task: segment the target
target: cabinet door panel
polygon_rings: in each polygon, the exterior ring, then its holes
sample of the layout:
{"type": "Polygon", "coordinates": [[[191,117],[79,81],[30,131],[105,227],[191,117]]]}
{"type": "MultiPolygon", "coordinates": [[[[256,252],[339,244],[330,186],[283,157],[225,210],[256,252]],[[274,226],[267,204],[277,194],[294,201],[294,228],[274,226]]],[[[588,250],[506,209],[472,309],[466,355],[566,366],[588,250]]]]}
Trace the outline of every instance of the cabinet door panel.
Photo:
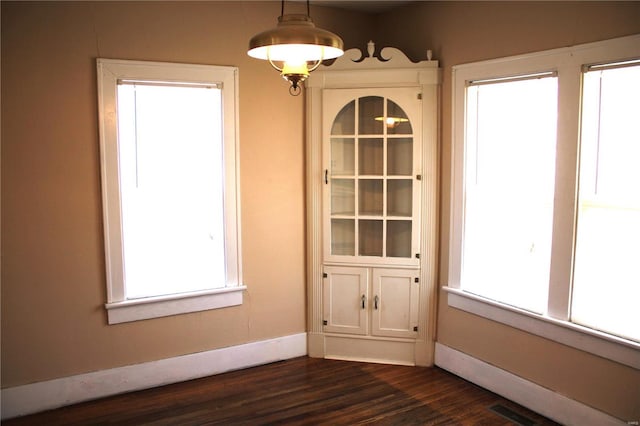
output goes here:
{"type": "Polygon", "coordinates": [[[341,263],[419,267],[420,229],[421,166],[422,144],[422,101],[419,96],[420,89],[413,87],[395,88],[329,89],[323,90],[322,119],[322,173],[315,176],[322,180],[324,261],[341,263]]]}
{"type": "Polygon", "coordinates": [[[367,331],[367,311],[369,302],[368,293],[369,270],[365,268],[339,267],[324,267],[326,277],[323,281],[323,310],[325,323],[324,332],[333,332],[365,335],[367,331]]]}
{"type": "Polygon", "coordinates": [[[375,268],[373,272],[373,291],[372,334],[377,336],[398,337],[408,337],[413,338],[417,336],[418,312],[419,284],[415,281],[418,275],[417,270],[386,269],[375,268]]]}

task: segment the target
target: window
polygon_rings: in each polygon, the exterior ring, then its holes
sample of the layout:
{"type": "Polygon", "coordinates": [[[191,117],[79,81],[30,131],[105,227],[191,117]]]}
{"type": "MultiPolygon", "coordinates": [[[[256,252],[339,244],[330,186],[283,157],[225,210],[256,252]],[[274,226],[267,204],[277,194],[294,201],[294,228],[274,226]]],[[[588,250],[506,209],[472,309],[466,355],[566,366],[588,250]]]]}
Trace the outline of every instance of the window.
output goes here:
{"type": "Polygon", "coordinates": [[[640,299],[640,170],[638,166],[640,155],[640,61],[587,67],[584,74],[578,212],[571,317],[571,321],[640,342],[637,312],[640,299]],[[603,283],[608,283],[617,291],[602,292],[603,283]]]}
{"type": "Polygon", "coordinates": [[[552,73],[541,76],[526,76],[513,80],[471,81],[467,90],[465,190],[464,239],[461,284],[465,290],[542,314],[546,302],[549,273],[553,208],[553,184],[555,173],[556,127],[557,113],[557,78],[552,73]],[[518,280],[518,286],[513,285],[514,278],[518,280]]]}
{"type": "Polygon", "coordinates": [[[640,199],[638,162],[640,158],[640,123],[636,117],[640,108],[640,35],[597,43],[454,67],[453,188],[449,283],[449,304],[632,366],[640,367],[640,330],[637,326],[637,305],[640,300],[640,199]]]}
{"type": "Polygon", "coordinates": [[[108,295],[107,310],[110,324],[242,304],[242,289],[240,255],[237,165],[238,147],[236,123],[237,68],[98,59],[98,72],[101,152],[108,295]]]}

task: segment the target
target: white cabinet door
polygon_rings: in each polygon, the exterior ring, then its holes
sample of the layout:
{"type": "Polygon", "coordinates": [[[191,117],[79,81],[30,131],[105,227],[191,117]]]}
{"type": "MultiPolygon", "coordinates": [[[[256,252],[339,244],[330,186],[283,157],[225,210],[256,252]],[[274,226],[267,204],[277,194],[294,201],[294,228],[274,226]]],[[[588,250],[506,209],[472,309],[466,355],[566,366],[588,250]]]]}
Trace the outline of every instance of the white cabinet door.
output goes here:
{"type": "Polygon", "coordinates": [[[406,88],[342,89],[327,89],[323,91],[323,110],[322,137],[323,167],[322,178],[324,259],[329,262],[392,265],[419,267],[420,233],[422,130],[422,103],[419,87],[406,88]]]}
{"type": "Polygon", "coordinates": [[[417,337],[419,288],[418,270],[389,269],[373,268],[372,297],[372,335],[379,336],[413,338],[417,337]]]}
{"type": "Polygon", "coordinates": [[[367,325],[369,300],[368,294],[369,268],[341,267],[324,267],[325,277],[323,281],[323,312],[324,324],[323,328],[325,332],[332,332],[365,335],[368,329],[367,325]]]}

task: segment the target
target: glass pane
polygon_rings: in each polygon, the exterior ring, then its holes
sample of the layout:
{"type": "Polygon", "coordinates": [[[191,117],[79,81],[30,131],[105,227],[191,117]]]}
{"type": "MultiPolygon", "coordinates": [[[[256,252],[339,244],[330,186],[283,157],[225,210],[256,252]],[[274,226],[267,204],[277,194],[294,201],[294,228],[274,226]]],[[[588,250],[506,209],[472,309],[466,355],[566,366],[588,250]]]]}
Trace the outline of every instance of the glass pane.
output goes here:
{"type": "Polygon", "coordinates": [[[383,179],[361,179],[359,182],[359,203],[358,208],[359,215],[369,215],[382,216],[383,212],[383,179]]]}
{"type": "Polygon", "coordinates": [[[331,179],[331,214],[336,215],[355,215],[355,179],[331,179]]]}
{"type": "Polygon", "coordinates": [[[502,302],[539,313],[546,311],[549,280],[554,190],[557,110],[557,77],[542,78],[471,86],[467,90],[465,196],[462,289],[502,302]]]}
{"type": "Polygon", "coordinates": [[[384,113],[383,108],[384,105],[382,97],[374,96],[365,97],[359,98],[359,111],[358,115],[359,121],[359,134],[363,135],[370,134],[383,134],[383,122],[379,120],[376,120],[376,117],[383,117],[384,113]]]}
{"type": "Polygon", "coordinates": [[[413,173],[413,138],[387,138],[387,174],[393,176],[411,176],[413,173]]]}
{"type": "Polygon", "coordinates": [[[640,121],[637,116],[640,109],[640,66],[588,72],[584,75],[583,96],[583,119],[581,148],[579,204],[571,314],[573,322],[640,342],[640,328],[638,324],[638,303],[640,296],[640,169],[640,121]]]}
{"type": "Polygon", "coordinates": [[[355,175],[355,142],[353,138],[331,138],[331,171],[332,175],[355,175]]]}
{"type": "Polygon", "coordinates": [[[226,279],[223,204],[223,156],[221,96],[220,89],[142,85],[118,85],[118,124],[123,243],[126,283],[126,298],[130,299],[224,287],[226,279]]]}
{"type": "Polygon", "coordinates": [[[412,216],[412,188],[413,180],[407,179],[403,179],[399,180],[387,180],[387,215],[392,216],[405,216],[409,217],[412,216]]]}
{"type": "Polygon", "coordinates": [[[383,224],[383,220],[359,220],[359,255],[364,256],[382,256],[383,224]]]}
{"type": "Polygon", "coordinates": [[[344,255],[351,256],[355,255],[355,219],[331,219],[331,254],[336,255],[344,255]]]}
{"type": "Polygon", "coordinates": [[[359,139],[359,154],[358,158],[359,170],[359,175],[383,175],[383,139],[359,139]]]}
{"type": "Polygon", "coordinates": [[[390,100],[387,100],[387,115],[386,120],[387,130],[387,134],[412,134],[412,129],[411,124],[409,121],[408,117],[402,108],[401,108],[394,102],[390,100]]]}
{"type": "Polygon", "coordinates": [[[398,257],[411,258],[411,246],[412,222],[403,220],[398,221],[394,220],[387,221],[386,257],[398,257]]]}
{"type": "Polygon", "coordinates": [[[355,134],[355,101],[351,101],[350,103],[343,107],[341,111],[337,115],[332,125],[331,134],[334,135],[351,135],[355,134]]]}

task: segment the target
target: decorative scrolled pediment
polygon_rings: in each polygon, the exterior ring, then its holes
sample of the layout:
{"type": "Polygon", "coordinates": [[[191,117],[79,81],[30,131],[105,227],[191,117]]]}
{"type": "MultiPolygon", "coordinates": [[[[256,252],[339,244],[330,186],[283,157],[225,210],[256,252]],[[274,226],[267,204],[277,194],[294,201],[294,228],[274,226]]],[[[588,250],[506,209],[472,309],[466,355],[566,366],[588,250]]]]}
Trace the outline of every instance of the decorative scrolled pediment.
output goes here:
{"type": "Polygon", "coordinates": [[[441,71],[437,60],[432,60],[432,53],[429,49],[426,53],[427,60],[416,62],[412,62],[401,50],[391,47],[384,47],[376,55],[376,47],[374,42],[370,40],[365,53],[357,48],[350,49],[330,64],[319,66],[309,77],[305,83],[306,89],[321,88],[394,87],[425,85],[438,85],[441,81],[441,71]]]}
{"type": "Polygon", "coordinates": [[[426,51],[427,60],[418,62],[412,62],[401,50],[391,47],[385,47],[381,49],[378,57],[374,56],[376,47],[374,41],[369,41],[367,47],[367,53],[355,47],[348,50],[340,57],[335,60],[332,64],[320,67],[329,70],[342,70],[394,68],[438,68],[438,61],[432,59],[432,50],[426,51]]]}

